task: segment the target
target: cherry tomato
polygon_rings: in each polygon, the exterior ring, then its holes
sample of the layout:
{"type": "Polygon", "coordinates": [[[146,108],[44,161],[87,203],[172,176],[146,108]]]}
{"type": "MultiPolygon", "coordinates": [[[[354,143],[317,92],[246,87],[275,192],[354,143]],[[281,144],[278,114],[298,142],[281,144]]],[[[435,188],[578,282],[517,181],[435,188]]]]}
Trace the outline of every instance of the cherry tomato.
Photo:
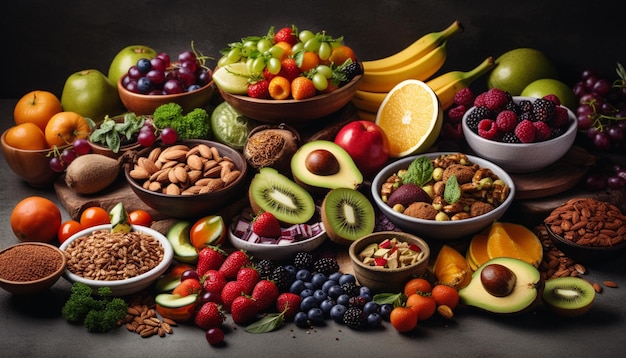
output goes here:
{"type": "Polygon", "coordinates": [[[100,207],[89,207],[82,212],[80,219],[80,224],[85,228],[93,227],[93,226],[105,224],[110,224],[110,217],[108,212],[104,209],[100,207]]]}
{"type": "Polygon", "coordinates": [[[74,220],[69,220],[61,224],[59,228],[57,237],[59,242],[61,244],[70,237],[83,229],[82,225],[78,221],[74,220]]]}
{"type": "Polygon", "coordinates": [[[138,209],[133,211],[128,214],[128,217],[130,224],[134,225],[138,225],[148,227],[150,227],[153,221],[153,219],[151,215],[146,211],[144,210],[138,209]]]}

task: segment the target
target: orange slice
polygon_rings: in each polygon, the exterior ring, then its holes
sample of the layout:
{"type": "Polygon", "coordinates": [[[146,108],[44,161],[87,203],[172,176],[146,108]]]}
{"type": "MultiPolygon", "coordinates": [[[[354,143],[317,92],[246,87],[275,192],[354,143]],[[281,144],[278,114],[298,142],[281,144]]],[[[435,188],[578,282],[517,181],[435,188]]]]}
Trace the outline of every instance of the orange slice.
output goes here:
{"type": "Polygon", "coordinates": [[[472,271],[467,261],[463,255],[453,247],[447,245],[443,245],[437,256],[437,257],[433,266],[433,273],[439,283],[445,284],[453,287],[458,290],[468,285],[471,279],[472,271]]]}
{"type": "Polygon", "coordinates": [[[376,122],[390,139],[390,156],[396,158],[424,152],[434,144],[440,133],[443,122],[443,112],[435,92],[423,82],[418,80],[406,80],[397,84],[387,95],[381,104],[376,117],[376,122]]]}
{"type": "Polygon", "coordinates": [[[490,259],[487,250],[487,244],[489,236],[489,230],[476,234],[472,237],[469,246],[466,256],[470,257],[472,260],[478,267],[490,259]]]}
{"type": "Polygon", "coordinates": [[[491,258],[500,257],[511,257],[523,260],[537,268],[543,258],[543,248],[541,242],[532,231],[521,225],[517,224],[495,222],[491,227],[487,244],[487,252],[491,258]]]}

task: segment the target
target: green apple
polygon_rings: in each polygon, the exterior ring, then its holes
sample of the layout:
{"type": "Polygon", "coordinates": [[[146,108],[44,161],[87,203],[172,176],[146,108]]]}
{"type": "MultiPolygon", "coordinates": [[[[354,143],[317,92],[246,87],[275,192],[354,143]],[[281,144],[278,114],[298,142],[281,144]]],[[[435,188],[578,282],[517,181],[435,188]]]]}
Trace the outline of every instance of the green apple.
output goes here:
{"type": "Polygon", "coordinates": [[[116,87],[104,74],[97,70],[93,69],[78,71],[68,77],[64,85],[61,97],[61,103],[64,110],[78,113],[93,120],[97,123],[103,120],[106,115],[113,116],[123,113],[125,110],[121,101],[116,87]]]}
{"type": "Polygon", "coordinates": [[[496,59],[496,66],[489,74],[487,80],[487,84],[489,88],[499,88],[508,92],[514,96],[518,96],[526,86],[537,79],[548,78],[557,78],[558,74],[556,68],[552,62],[545,54],[538,50],[530,48],[518,48],[506,52],[496,59]]]}
{"type": "Polygon", "coordinates": [[[521,94],[522,96],[535,97],[540,98],[551,93],[558,97],[562,105],[574,111],[576,107],[577,101],[576,97],[571,87],[558,80],[549,78],[544,78],[532,82],[524,88],[521,94]]]}
{"type": "Polygon", "coordinates": [[[116,54],[111,62],[108,72],[108,77],[111,82],[117,85],[118,80],[126,74],[131,66],[136,65],[138,60],[142,58],[152,59],[152,58],[156,57],[157,53],[154,49],[144,45],[132,45],[124,48],[116,54]]]}

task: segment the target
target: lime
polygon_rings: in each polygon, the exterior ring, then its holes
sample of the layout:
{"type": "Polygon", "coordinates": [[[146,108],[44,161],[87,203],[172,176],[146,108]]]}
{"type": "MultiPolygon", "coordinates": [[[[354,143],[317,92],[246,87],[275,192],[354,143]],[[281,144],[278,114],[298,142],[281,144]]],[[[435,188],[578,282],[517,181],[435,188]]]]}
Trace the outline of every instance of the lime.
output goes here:
{"type": "Polygon", "coordinates": [[[535,81],[526,86],[521,93],[521,96],[535,97],[540,98],[546,96],[544,95],[552,94],[556,95],[559,99],[562,105],[570,109],[575,111],[578,101],[571,87],[564,83],[558,80],[549,78],[543,78],[535,81]]]}
{"type": "Polygon", "coordinates": [[[221,143],[229,146],[235,149],[239,150],[243,148],[250,130],[253,126],[253,121],[242,115],[233,107],[227,102],[221,102],[214,110],[211,115],[211,125],[216,140],[221,143]]]}
{"type": "Polygon", "coordinates": [[[537,79],[548,78],[557,78],[558,73],[554,64],[544,53],[536,49],[528,48],[518,48],[506,52],[496,59],[496,66],[488,76],[487,81],[488,88],[499,88],[508,92],[514,96],[518,96],[526,86],[537,79]]]}
{"type": "Polygon", "coordinates": [[[247,94],[248,80],[250,75],[245,62],[236,62],[219,68],[214,72],[212,77],[216,85],[225,92],[233,94],[247,94]]]}

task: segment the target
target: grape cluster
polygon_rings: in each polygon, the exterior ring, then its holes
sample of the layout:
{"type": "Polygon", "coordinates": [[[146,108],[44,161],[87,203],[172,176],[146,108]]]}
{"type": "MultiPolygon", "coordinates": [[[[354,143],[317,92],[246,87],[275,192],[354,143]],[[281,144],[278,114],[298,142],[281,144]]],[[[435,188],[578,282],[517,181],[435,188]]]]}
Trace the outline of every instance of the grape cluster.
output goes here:
{"type": "Polygon", "coordinates": [[[587,174],[583,183],[585,189],[589,191],[616,190],[623,189],[626,185],[626,165],[616,163],[609,158],[603,157],[596,162],[593,169],[587,174]]]}
{"type": "Polygon", "coordinates": [[[178,62],[172,63],[169,54],[162,52],[152,59],[142,58],[137,61],[136,65],[131,66],[122,80],[123,85],[129,92],[151,95],[162,95],[175,94],[197,90],[211,82],[211,73],[204,65],[205,57],[196,55],[195,51],[182,51],[177,58],[178,62]]]}
{"type": "Polygon", "coordinates": [[[55,172],[63,172],[71,162],[79,156],[86,154],[91,153],[92,150],[91,145],[87,139],[77,139],[73,141],[72,145],[65,148],[59,153],[56,149],[52,152],[52,156],[49,163],[51,169],[55,172]]]}
{"type": "Polygon", "coordinates": [[[580,80],[574,85],[573,90],[579,102],[576,112],[579,130],[585,131],[590,144],[594,149],[602,151],[619,151],[626,148],[626,73],[619,63],[617,69],[618,78],[613,80],[590,69],[584,70],[581,74],[580,80]]]}

